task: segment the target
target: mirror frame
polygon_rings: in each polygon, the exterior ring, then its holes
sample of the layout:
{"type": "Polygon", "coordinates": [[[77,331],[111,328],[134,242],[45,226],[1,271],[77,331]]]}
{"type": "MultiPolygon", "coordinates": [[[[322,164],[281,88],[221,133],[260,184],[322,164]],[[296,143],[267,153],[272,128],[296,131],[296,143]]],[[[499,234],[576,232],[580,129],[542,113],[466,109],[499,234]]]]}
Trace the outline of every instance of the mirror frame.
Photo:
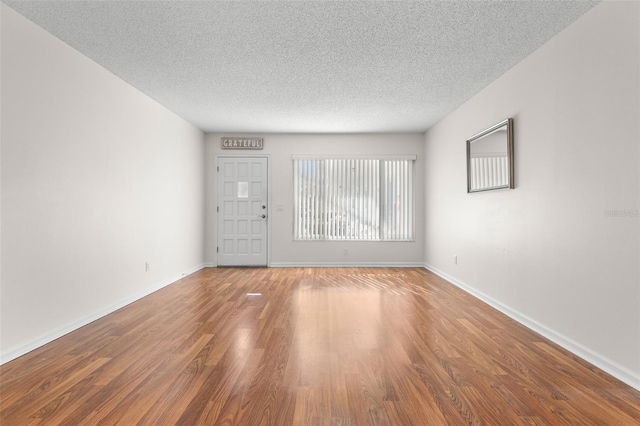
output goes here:
{"type": "Polygon", "coordinates": [[[512,189],[515,187],[514,182],[514,171],[513,128],[513,118],[507,118],[507,119],[494,125],[466,140],[467,160],[467,193],[471,193],[480,192],[503,189],[512,189]],[[478,141],[484,137],[491,134],[505,126],[506,126],[507,136],[507,153],[509,177],[508,184],[498,186],[476,189],[472,189],[471,184],[471,144],[478,141]]]}

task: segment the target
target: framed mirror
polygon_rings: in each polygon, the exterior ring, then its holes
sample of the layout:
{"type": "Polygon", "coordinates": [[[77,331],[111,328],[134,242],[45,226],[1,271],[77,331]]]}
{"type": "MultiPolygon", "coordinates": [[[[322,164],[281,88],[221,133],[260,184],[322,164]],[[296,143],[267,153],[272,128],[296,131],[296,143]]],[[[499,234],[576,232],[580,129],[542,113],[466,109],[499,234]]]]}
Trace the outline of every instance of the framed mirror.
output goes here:
{"type": "Polygon", "coordinates": [[[514,189],[513,121],[511,117],[471,137],[466,141],[467,155],[467,192],[469,193],[501,189],[514,189]]]}

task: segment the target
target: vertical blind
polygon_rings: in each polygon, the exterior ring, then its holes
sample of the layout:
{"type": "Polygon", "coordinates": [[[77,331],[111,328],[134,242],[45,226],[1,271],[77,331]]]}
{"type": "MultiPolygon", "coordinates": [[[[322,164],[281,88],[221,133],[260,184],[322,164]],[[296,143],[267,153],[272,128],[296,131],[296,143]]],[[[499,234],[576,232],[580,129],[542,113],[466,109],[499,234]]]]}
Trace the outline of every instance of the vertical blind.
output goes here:
{"type": "Polygon", "coordinates": [[[485,155],[477,155],[471,158],[471,169],[470,173],[471,185],[471,189],[508,187],[509,183],[509,164],[507,154],[500,155],[496,154],[487,154],[485,155]]]}
{"type": "Polygon", "coordinates": [[[323,158],[294,158],[294,239],[303,240],[365,240],[408,241],[413,239],[413,159],[323,158]]]}

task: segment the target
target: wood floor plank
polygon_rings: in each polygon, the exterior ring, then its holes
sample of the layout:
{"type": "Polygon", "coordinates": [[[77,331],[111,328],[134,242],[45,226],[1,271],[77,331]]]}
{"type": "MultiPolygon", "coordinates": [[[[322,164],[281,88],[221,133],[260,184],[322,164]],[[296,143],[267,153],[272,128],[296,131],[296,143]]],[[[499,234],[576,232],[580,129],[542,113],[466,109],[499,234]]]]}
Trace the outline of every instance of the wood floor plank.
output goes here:
{"type": "Polygon", "coordinates": [[[22,399],[3,410],[0,419],[16,417],[23,418],[23,417],[40,418],[38,413],[42,413],[51,402],[68,392],[68,390],[76,384],[84,380],[89,376],[97,369],[110,360],[106,358],[93,358],[81,364],[71,371],[67,371],[63,376],[54,378],[52,386],[48,386],[46,390],[34,398],[22,399]],[[56,395],[52,400],[49,395],[56,395]]]}
{"type": "Polygon", "coordinates": [[[640,393],[507,317],[434,274],[420,268],[206,268],[7,364],[0,366],[0,425],[165,425],[436,425],[640,425],[640,393]]]}
{"type": "Polygon", "coordinates": [[[197,396],[192,400],[192,404],[183,414],[180,421],[189,421],[193,418],[199,419],[195,424],[237,424],[236,419],[244,398],[246,391],[253,376],[261,364],[264,351],[260,349],[248,351],[246,350],[239,354],[231,349],[225,354],[225,358],[218,364],[206,384],[201,387],[197,396]]]}

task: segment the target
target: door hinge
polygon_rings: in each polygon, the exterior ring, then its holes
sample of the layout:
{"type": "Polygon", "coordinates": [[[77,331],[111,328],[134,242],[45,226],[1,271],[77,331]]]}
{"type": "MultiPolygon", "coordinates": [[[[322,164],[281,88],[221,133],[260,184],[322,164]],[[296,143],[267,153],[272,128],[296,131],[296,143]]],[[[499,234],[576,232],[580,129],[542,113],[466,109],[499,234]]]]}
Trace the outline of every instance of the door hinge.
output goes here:
{"type": "Polygon", "coordinates": [[[217,166],[217,172],[219,172],[219,166],[217,166]]]}
{"type": "Polygon", "coordinates": [[[216,251],[218,254],[219,250],[219,247],[216,247],[216,251]]]}
{"type": "Polygon", "coordinates": [[[217,212],[219,212],[219,206],[215,207],[217,208],[217,212]]]}

